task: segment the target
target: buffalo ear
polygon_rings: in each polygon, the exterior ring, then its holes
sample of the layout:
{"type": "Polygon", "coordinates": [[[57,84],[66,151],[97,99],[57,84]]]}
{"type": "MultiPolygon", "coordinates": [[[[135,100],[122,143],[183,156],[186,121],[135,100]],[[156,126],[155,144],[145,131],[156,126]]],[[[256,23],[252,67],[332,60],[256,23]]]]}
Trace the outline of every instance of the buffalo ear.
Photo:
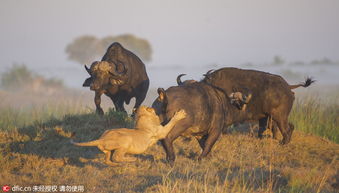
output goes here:
{"type": "Polygon", "coordinates": [[[110,81],[111,84],[114,85],[120,85],[124,84],[124,81],[123,80],[111,78],[110,81]]]}
{"type": "Polygon", "coordinates": [[[167,101],[167,97],[164,89],[162,88],[158,88],[157,91],[159,95],[159,99],[162,103],[163,102],[167,101]]]}
{"type": "Polygon", "coordinates": [[[84,82],[82,86],[85,87],[89,87],[92,82],[92,77],[88,78],[84,81],[84,82]]]}

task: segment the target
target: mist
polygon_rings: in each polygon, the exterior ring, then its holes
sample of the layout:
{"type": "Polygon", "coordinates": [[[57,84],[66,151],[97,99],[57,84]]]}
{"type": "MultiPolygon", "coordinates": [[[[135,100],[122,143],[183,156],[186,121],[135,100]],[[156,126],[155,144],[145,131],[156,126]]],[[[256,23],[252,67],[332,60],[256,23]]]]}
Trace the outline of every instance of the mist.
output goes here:
{"type": "Polygon", "coordinates": [[[182,78],[199,80],[207,70],[233,66],[249,69],[256,69],[279,74],[292,83],[303,81],[305,76],[313,76],[321,84],[339,84],[337,76],[339,72],[339,28],[337,21],[339,14],[339,2],[335,0],[316,1],[312,0],[288,1],[271,1],[267,0],[251,1],[224,1],[220,0],[206,1],[195,1],[191,0],[183,2],[178,0],[162,2],[156,0],[142,1],[84,1],[80,0],[66,1],[52,1],[34,0],[30,1],[10,0],[0,1],[0,24],[1,28],[0,45],[1,56],[0,61],[0,73],[5,71],[15,63],[24,64],[29,68],[47,77],[53,77],[63,80],[68,87],[81,89],[82,81],[88,76],[82,65],[68,59],[65,50],[66,46],[76,38],[83,35],[91,35],[101,38],[107,36],[129,33],[148,40],[152,47],[153,53],[151,62],[146,63],[147,71],[150,77],[151,87],[167,87],[175,84],[175,79],[178,74],[186,73],[187,77],[182,78]],[[284,63],[272,66],[275,55],[284,59],[284,63]],[[321,60],[328,57],[332,64],[313,63],[316,60],[321,60]]]}

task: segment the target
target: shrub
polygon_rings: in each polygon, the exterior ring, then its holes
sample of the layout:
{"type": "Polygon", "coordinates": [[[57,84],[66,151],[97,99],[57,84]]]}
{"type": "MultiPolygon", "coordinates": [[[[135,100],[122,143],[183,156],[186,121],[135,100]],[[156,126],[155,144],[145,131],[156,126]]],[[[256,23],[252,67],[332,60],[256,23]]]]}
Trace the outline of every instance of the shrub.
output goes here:
{"type": "Polygon", "coordinates": [[[36,82],[39,86],[39,88],[44,87],[63,87],[63,83],[62,80],[57,79],[53,78],[46,79],[46,78],[40,75],[33,72],[29,69],[23,64],[20,65],[14,64],[10,69],[2,74],[1,75],[1,87],[7,90],[15,89],[19,89],[25,87],[31,88],[36,82]]]}
{"type": "Polygon", "coordinates": [[[23,64],[20,65],[14,64],[8,71],[3,73],[1,76],[1,87],[6,88],[4,89],[19,88],[28,83],[33,81],[33,80],[35,76],[32,71],[31,71],[23,64]]]}

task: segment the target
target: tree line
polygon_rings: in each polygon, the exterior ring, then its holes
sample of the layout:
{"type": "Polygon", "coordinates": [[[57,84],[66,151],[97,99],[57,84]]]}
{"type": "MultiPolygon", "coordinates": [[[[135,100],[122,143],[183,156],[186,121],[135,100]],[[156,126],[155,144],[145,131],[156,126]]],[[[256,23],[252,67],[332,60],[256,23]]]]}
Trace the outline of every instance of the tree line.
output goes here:
{"type": "Polygon", "coordinates": [[[71,43],[66,46],[66,52],[68,56],[68,59],[72,60],[81,64],[89,64],[98,58],[101,58],[104,54],[107,48],[114,42],[119,42],[122,46],[136,54],[139,57],[145,62],[151,61],[152,49],[150,44],[148,40],[137,37],[131,34],[122,34],[124,35],[112,36],[108,36],[101,39],[96,37],[92,35],[84,35],[74,39],[71,43]]]}

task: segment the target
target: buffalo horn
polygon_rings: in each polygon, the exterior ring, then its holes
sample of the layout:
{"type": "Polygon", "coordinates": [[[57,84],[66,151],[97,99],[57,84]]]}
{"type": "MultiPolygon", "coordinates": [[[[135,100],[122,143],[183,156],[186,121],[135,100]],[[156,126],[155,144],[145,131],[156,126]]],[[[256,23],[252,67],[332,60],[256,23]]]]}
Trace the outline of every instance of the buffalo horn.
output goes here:
{"type": "Polygon", "coordinates": [[[207,78],[209,78],[210,74],[215,70],[213,69],[211,70],[210,70],[205,74],[202,75],[205,76],[207,78]]]}
{"type": "Polygon", "coordinates": [[[90,76],[91,74],[91,70],[85,65],[84,65],[86,70],[89,74],[90,76]]]}
{"type": "Polygon", "coordinates": [[[181,80],[181,77],[187,74],[180,74],[180,76],[179,74],[177,78],[176,81],[177,79],[177,84],[180,85],[184,84],[183,83],[181,80]]]}
{"type": "Polygon", "coordinates": [[[112,76],[116,76],[121,77],[121,76],[126,74],[127,73],[127,69],[125,65],[121,62],[120,62],[123,66],[123,71],[122,72],[118,72],[117,65],[115,64],[114,63],[115,67],[115,71],[109,71],[109,72],[112,76]]]}

